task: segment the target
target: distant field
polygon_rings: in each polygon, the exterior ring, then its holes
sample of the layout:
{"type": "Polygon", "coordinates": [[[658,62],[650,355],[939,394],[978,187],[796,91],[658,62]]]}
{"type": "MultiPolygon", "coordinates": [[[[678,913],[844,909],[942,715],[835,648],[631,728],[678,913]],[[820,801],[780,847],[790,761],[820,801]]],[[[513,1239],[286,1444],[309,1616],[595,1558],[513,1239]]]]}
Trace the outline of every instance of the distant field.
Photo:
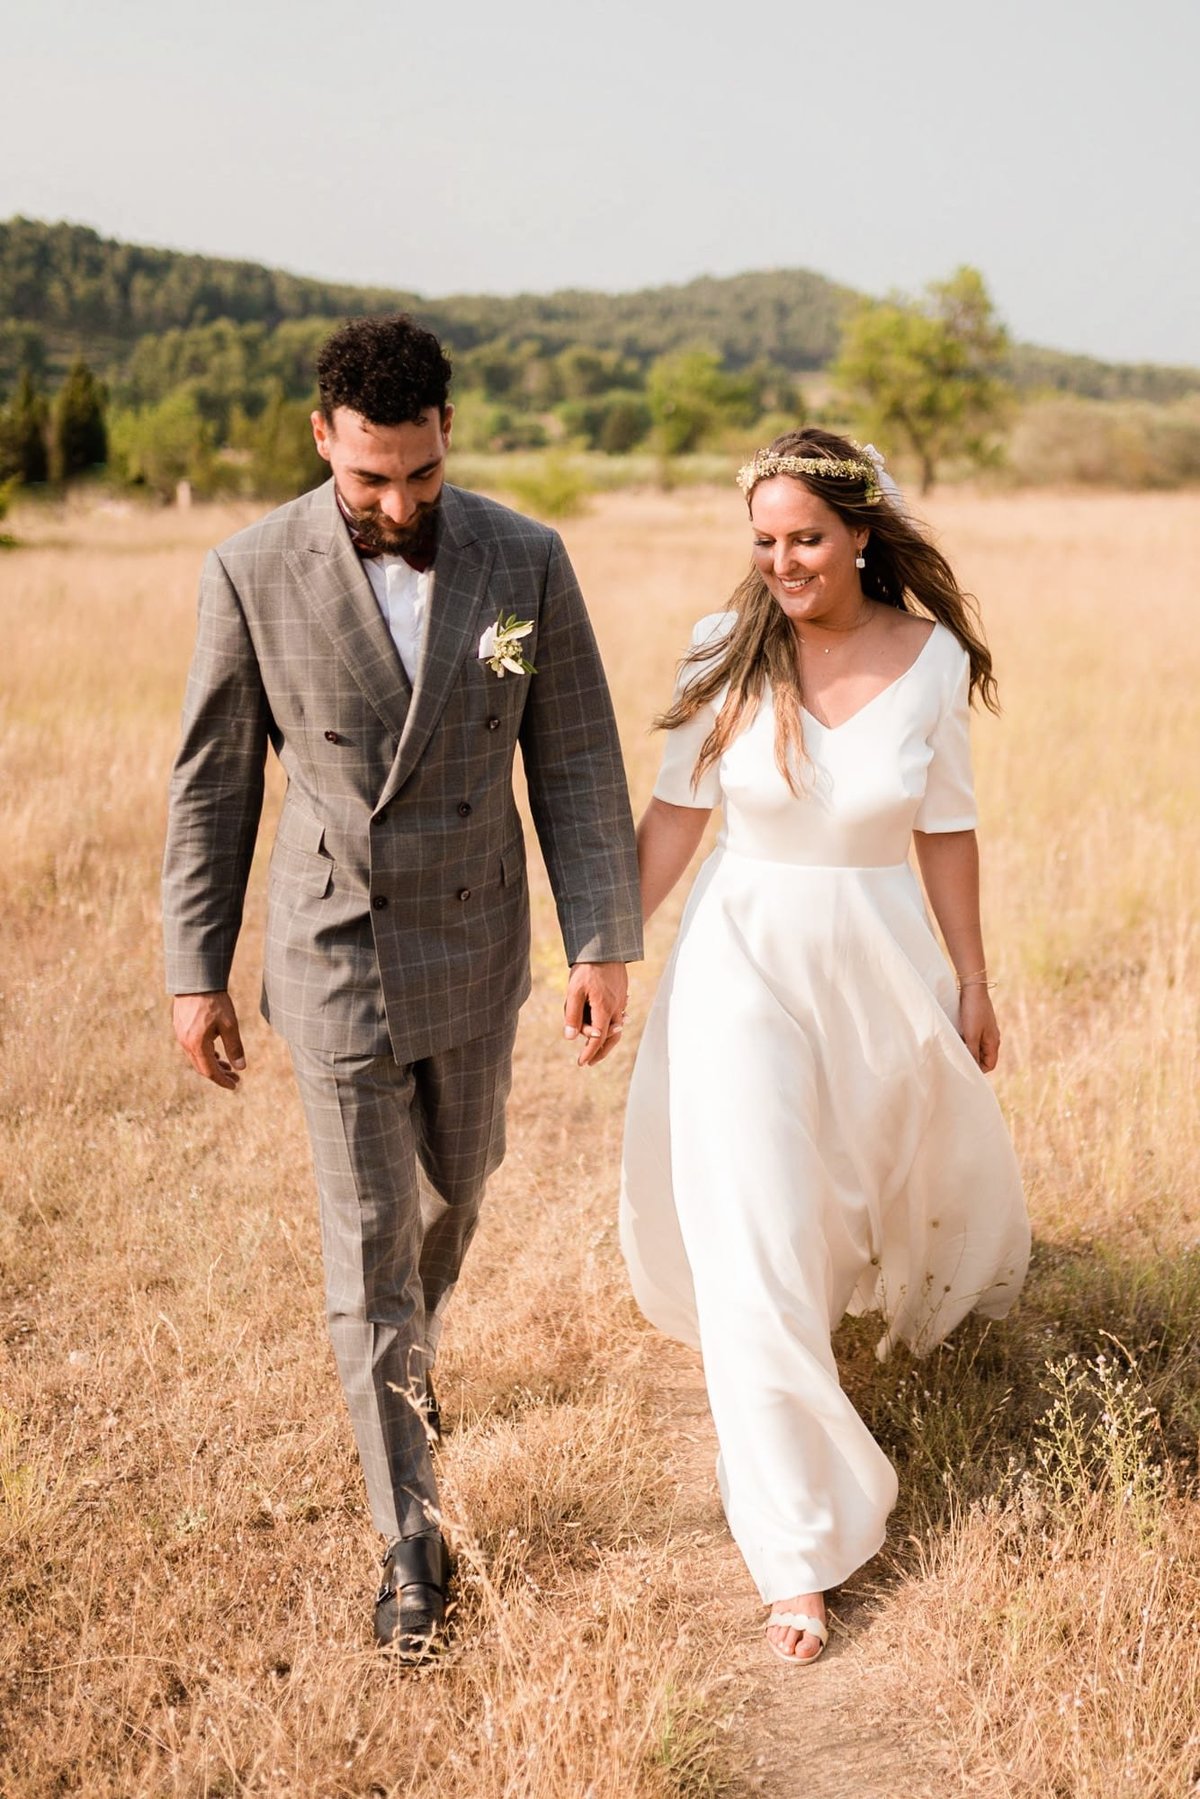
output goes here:
{"type": "MultiPolygon", "coordinates": [[[[699,1561],[662,1432],[663,1350],[629,1303],[614,1237],[616,1162],[630,1052],[584,1078],[557,1035],[563,965],[544,878],[535,877],[535,988],[520,1033],[509,1145],[446,1335],[440,1389],[453,1428],[441,1462],[461,1559],[456,1645],[442,1668],[410,1678],[383,1671],[367,1645],[375,1549],[321,1317],[319,1253],[306,1142],[283,1048],[256,1018],[264,856],[259,859],[236,981],[251,1067],[237,1099],[203,1090],[171,1046],[159,973],[156,865],[201,553],[249,510],[13,512],[20,549],[0,555],[0,782],[5,818],[0,969],[4,1067],[0,1122],[0,1789],[7,1795],[432,1795],[590,1799],[810,1790],[810,1768],[756,1769],[726,1667],[728,1627],[707,1615],[699,1561]]],[[[987,934],[1005,1040],[997,1083],[1026,1175],[1037,1249],[1025,1302],[1006,1324],[965,1330],[927,1363],[873,1363],[870,1328],[844,1331],[845,1383],[900,1468],[903,1497],[888,1551],[834,1603],[861,1711],[914,1741],[932,1792],[1150,1798],[1191,1792],[1200,1774],[1200,1527],[1191,1493],[1200,1428],[1200,945],[1200,633],[1196,629],[1200,496],[976,498],[954,491],[928,506],[944,546],[982,602],[1006,711],[977,727],[987,934]]],[[[636,808],[646,801],[658,755],[648,731],[694,617],[723,603],[747,561],[737,493],[729,487],[602,495],[563,530],[590,599],[618,704],[636,808]]],[[[657,922],[630,1009],[640,1024],[671,937],[657,922]]],[[[785,1702],[820,1714],[822,1670],[785,1702]]]]}

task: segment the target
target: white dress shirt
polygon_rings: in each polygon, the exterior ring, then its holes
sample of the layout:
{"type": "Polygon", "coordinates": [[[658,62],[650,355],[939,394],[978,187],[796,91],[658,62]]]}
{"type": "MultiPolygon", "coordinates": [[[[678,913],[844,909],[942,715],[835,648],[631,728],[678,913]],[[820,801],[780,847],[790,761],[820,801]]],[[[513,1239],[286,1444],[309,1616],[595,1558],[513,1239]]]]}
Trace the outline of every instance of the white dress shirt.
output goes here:
{"type": "Polygon", "coordinates": [[[434,576],[434,570],[417,571],[400,555],[383,554],[363,561],[364,568],[411,684],[415,687],[419,665],[425,622],[434,576]]]}

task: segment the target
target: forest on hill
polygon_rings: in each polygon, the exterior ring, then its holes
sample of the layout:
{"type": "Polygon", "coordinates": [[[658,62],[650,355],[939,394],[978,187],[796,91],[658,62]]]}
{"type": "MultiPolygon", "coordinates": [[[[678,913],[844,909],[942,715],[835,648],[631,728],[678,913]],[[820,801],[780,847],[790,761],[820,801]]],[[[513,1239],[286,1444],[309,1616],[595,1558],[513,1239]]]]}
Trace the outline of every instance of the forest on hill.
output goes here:
{"type": "MultiPolygon", "coordinates": [[[[330,283],[257,265],[107,240],[86,226],[15,219],[0,223],[0,395],[10,389],[22,366],[60,374],[77,354],[107,380],[118,385],[140,340],[173,332],[188,334],[183,343],[200,347],[213,338],[189,336],[225,320],[249,346],[262,346],[283,326],[305,340],[320,333],[294,331],[295,325],[391,310],[410,310],[459,352],[527,343],[546,357],[576,345],[626,358],[643,369],[659,355],[703,342],[733,371],[764,361],[794,374],[826,367],[837,353],[840,325],[862,295],[808,270],[775,270],[616,294],[569,290],[544,295],[423,297],[415,292],[330,283]]],[[[1042,387],[1095,399],[1140,399],[1163,403],[1200,390],[1200,370],[1147,364],[1121,364],[1034,346],[1016,345],[1010,348],[1008,374],[1018,388],[1042,387]]]]}
{"type": "Polygon", "coordinates": [[[764,358],[792,370],[820,368],[836,353],[839,319],[856,295],[806,270],[755,274],[616,295],[570,290],[548,295],[423,297],[412,292],[333,284],[244,263],[109,241],[87,227],[15,219],[0,223],[0,318],[4,341],[0,380],[12,379],[14,356],[40,355],[45,366],[63,365],[80,353],[106,378],[116,378],[141,338],[173,331],[190,333],[223,321],[268,337],[285,324],[396,310],[411,311],[461,353],[494,343],[531,341],[544,356],[577,345],[630,358],[643,367],[660,354],[703,339],[734,369],[764,358]]]}
{"type": "MultiPolygon", "coordinates": [[[[499,452],[559,447],[618,456],[640,449],[673,458],[781,429],[800,418],[887,432],[890,414],[867,395],[846,344],[867,314],[900,338],[924,308],[940,332],[955,309],[949,283],[931,284],[924,303],[875,302],[806,269],[765,271],[617,294],[570,290],[544,295],[439,297],[329,282],[235,261],[117,242],[83,226],[15,218],[0,224],[0,471],[33,482],[96,465],[165,493],[184,477],[202,490],[234,485],[265,493],[294,491],[320,474],[306,436],[316,349],[336,321],[357,313],[408,310],[440,335],[454,359],[459,445],[470,451],[499,452]],[[64,452],[55,418],[72,410],[78,451],[64,452]]],[[[1200,370],[1111,363],[1009,341],[976,279],[974,343],[939,367],[942,392],[933,396],[937,457],[912,441],[925,481],[960,441],[969,462],[986,461],[960,396],[948,407],[946,395],[967,369],[976,380],[993,462],[1007,394],[1007,427],[1032,407],[1051,422],[1051,451],[1040,432],[1032,463],[1087,479],[1075,450],[1137,435],[1145,453],[1135,461],[1152,485],[1190,477],[1200,457],[1193,415],[1200,370]]],[[[896,427],[888,442],[906,447],[896,427]]]]}

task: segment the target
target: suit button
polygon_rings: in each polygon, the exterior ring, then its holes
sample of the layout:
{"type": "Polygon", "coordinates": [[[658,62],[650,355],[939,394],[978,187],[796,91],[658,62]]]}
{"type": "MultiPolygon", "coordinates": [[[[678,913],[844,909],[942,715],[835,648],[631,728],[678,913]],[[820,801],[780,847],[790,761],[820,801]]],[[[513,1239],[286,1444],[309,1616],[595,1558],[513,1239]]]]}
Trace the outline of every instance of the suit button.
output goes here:
{"type": "Polygon", "coordinates": [[[465,818],[471,815],[472,809],[470,803],[464,801],[459,804],[457,809],[459,816],[465,818]]]}
{"type": "Polygon", "coordinates": [[[388,905],[388,900],[386,896],[381,894],[376,894],[372,899],[372,905],[374,909],[379,910],[385,909],[388,905]]]}
{"type": "Polygon", "coordinates": [[[333,730],[326,730],[324,734],[326,741],[336,745],[341,741],[339,733],[333,730]]]}
{"type": "Polygon", "coordinates": [[[471,890],[468,888],[464,888],[458,891],[457,897],[460,902],[464,902],[469,900],[471,896],[471,890]]]}
{"type": "Polygon", "coordinates": [[[500,726],[500,721],[499,717],[493,716],[487,719],[487,728],[491,731],[497,730],[500,726]]]}

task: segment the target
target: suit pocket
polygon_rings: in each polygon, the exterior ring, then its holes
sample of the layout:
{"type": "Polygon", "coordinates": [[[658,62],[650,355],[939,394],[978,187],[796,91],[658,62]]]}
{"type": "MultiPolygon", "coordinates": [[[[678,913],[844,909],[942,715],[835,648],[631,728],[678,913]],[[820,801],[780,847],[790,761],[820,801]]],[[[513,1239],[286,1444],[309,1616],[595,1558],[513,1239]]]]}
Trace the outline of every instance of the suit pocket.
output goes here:
{"type": "Polygon", "coordinates": [[[298,807],[285,807],[279,823],[272,853],[269,874],[270,882],[285,890],[298,891],[319,898],[325,896],[329,890],[335,865],[332,858],[323,850],[325,825],[298,807]]]}
{"type": "Polygon", "coordinates": [[[526,864],[523,844],[518,844],[503,854],[500,860],[500,877],[501,885],[507,888],[516,887],[524,882],[526,873],[526,864]]]}

